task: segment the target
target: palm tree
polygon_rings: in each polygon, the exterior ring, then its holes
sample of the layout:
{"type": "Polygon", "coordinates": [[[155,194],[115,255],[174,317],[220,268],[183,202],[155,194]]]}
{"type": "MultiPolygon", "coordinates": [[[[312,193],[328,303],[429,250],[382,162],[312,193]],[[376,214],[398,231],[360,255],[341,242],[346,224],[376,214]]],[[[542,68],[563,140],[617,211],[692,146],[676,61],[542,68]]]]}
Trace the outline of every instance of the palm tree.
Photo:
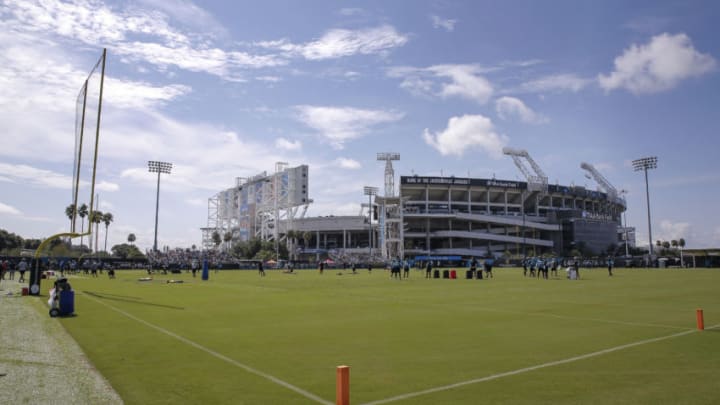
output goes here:
{"type": "Polygon", "coordinates": [[[105,232],[106,230],[105,236],[104,251],[107,252],[107,244],[108,232],[108,228],[111,222],[113,222],[114,218],[112,214],[108,212],[104,213],[102,217],[102,221],[105,225],[105,232]]]}
{"type": "Polygon", "coordinates": [[[81,241],[80,246],[82,250],[83,243],[84,225],[84,219],[88,214],[88,207],[87,205],[83,203],[79,208],[77,212],[77,213],[81,218],[81,241]]]}
{"type": "MultiPolygon", "coordinates": [[[[103,213],[100,211],[93,211],[90,216],[89,219],[89,224],[99,224],[104,221],[103,220],[103,213]]],[[[95,245],[95,249],[96,253],[98,251],[98,247],[96,246],[95,245]]],[[[92,246],[92,238],[90,242],[91,248],[92,246]]],[[[92,230],[92,225],[90,225],[90,229],[92,230]]]]}
{"type": "Polygon", "coordinates": [[[220,244],[222,241],[220,234],[216,231],[214,231],[212,235],[212,240],[215,245],[216,249],[220,244]]]}
{"type": "Polygon", "coordinates": [[[680,249],[681,265],[681,267],[684,267],[683,254],[683,250],[685,246],[686,243],[683,237],[678,240],[678,245],[680,249]]]}
{"type": "MultiPolygon", "coordinates": [[[[70,230],[72,230],[73,226],[73,221],[75,217],[76,213],[76,208],[75,204],[71,204],[66,207],[65,212],[66,215],[70,221],[70,230]]],[[[68,238],[68,242],[71,248],[72,244],[72,238],[68,238]]]]}
{"type": "Polygon", "coordinates": [[[309,248],[309,244],[311,240],[312,236],[312,233],[309,231],[305,231],[307,232],[304,232],[302,236],[303,236],[305,250],[309,248]]]}
{"type": "Polygon", "coordinates": [[[136,235],[134,233],[130,233],[127,238],[127,241],[131,244],[133,244],[136,240],[136,235]]]}
{"type": "Polygon", "coordinates": [[[294,260],[295,251],[296,239],[299,232],[294,230],[288,230],[286,233],[286,238],[289,243],[290,258],[294,260]]]}
{"type": "Polygon", "coordinates": [[[228,250],[228,246],[229,244],[228,242],[232,241],[233,237],[233,236],[232,232],[229,231],[225,233],[223,237],[223,241],[225,242],[225,249],[228,250]]]}
{"type": "Polygon", "coordinates": [[[65,211],[65,215],[67,216],[70,221],[71,225],[71,230],[72,228],[72,223],[74,218],[76,214],[76,208],[75,204],[71,204],[66,207],[65,211]]]}

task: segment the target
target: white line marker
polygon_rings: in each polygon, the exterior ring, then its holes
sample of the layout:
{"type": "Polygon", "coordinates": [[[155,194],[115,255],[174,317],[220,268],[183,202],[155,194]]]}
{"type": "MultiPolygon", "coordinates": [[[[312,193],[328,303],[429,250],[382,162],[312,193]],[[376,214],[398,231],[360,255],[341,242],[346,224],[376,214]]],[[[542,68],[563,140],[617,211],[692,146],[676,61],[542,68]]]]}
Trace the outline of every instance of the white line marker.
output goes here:
{"type": "MultiPolygon", "coordinates": [[[[668,329],[673,329],[686,330],[687,326],[666,325],[660,324],[620,321],[597,318],[589,318],[555,314],[550,313],[532,312],[518,311],[484,307],[471,307],[475,311],[497,313],[503,313],[528,316],[541,317],[545,317],[561,319],[595,322],[632,326],[647,327],[652,327],[668,329]]],[[[446,304],[442,304],[442,306],[447,306],[446,304]]]]}
{"type": "Polygon", "coordinates": [[[262,377],[299,394],[318,403],[326,405],[334,405],[334,403],[326,400],[314,394],[304,390],[280,379],[239,362],[222,354],[212,350],[186,338],[134,316],[124,311],[93,297],[85,294],[84,296],[109,308],[129,318],[189,345],[207,353],[219,359],[223,360],[248,372],[262,377]]]}
{"type": "MultiPolygon", "coordinates": [[[[442,391],[448,390],[468,385],[492,380],[524,373],[534,371],[540,369],[573,362],[590,358],[622,350],[633,347],[678,337],[698,332],[698,330],[693,329],[669,335],[645,340],[606,349],[578,356],[556,361],[488,376],[480,378],[457,383],[405,394],[366,403],[361,405],[378,405],[442,391]]],[[[708,329],[720,328],[720,325],[716,325],[708,329]]]]}

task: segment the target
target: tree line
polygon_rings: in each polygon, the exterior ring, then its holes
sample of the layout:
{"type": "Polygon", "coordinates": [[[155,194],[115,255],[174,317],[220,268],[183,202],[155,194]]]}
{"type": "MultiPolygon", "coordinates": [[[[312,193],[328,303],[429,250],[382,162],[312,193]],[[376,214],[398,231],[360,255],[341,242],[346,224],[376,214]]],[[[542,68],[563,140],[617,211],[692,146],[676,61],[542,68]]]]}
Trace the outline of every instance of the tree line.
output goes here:
{"type": "Polygon", "coordinates": [[[247,241],[240,241],[233,243],[234,235],[230,232],[226,232],[222,237],[218,231],[213,232],[211,237],[216,249],[220,249],[222,244],[222,249],[229,253],[235,257],[245,259],[270,260],[270,259],[291,260],[296,259],[295,252],[299,246],[309,246],[313,233],[290,230],[286,234],[286,242],[278,242],[277,247],[274,241],[264,241],[259,238],[252,238],[247,241]]]}
{"type": "Polygon", "coordinates": [[[685,240],[682,238],[675,240],[667,241],[657,240],[656,245],[658,249],[658,254],[665,255],[674,256],[678,256],[678,250],[681,252],[684,248],[686,244],[685,240]]]}

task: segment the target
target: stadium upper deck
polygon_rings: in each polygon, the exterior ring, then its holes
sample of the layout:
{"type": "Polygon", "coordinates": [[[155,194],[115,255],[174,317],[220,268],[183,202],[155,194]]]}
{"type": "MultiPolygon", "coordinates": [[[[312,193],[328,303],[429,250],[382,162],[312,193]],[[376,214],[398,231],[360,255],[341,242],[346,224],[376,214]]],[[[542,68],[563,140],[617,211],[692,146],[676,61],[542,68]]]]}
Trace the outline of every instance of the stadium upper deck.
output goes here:
{"type": "Polygon", "coordinates": [[[600,252],[617,242],[617,229],[620,224],[620,216],[626,207],[623,198],[609,198],[607,194],[574,186],[548,185],[547,191],[531,191],[525,182],[491,179],[442,177],[400,176],[400,195],[403,201],[405,255],[424,254],[475,256],[508,252],[524,255],[533,253],[538,254],[552,251],[558,253],[581,246],[591,251],[600,252]]]}

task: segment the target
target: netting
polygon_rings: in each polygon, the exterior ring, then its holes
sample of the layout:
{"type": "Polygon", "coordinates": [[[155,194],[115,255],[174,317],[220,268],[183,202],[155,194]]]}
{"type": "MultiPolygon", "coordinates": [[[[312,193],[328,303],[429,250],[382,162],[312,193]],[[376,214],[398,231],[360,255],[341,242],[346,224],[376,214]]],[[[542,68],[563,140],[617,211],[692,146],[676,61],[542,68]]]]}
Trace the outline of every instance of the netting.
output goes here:
{"type": "Polygon", "coordinates": [[[71,223],[71,232],[88,232],[91,227],[86,225],[94,207],[95,178],[102,107],[102,96],[106,53],[104,50],[102,55],[90,72],[79,92],[76,101],[75,124],[75,139],[72,190],[72,205],[76,208],[71,223]]]}

